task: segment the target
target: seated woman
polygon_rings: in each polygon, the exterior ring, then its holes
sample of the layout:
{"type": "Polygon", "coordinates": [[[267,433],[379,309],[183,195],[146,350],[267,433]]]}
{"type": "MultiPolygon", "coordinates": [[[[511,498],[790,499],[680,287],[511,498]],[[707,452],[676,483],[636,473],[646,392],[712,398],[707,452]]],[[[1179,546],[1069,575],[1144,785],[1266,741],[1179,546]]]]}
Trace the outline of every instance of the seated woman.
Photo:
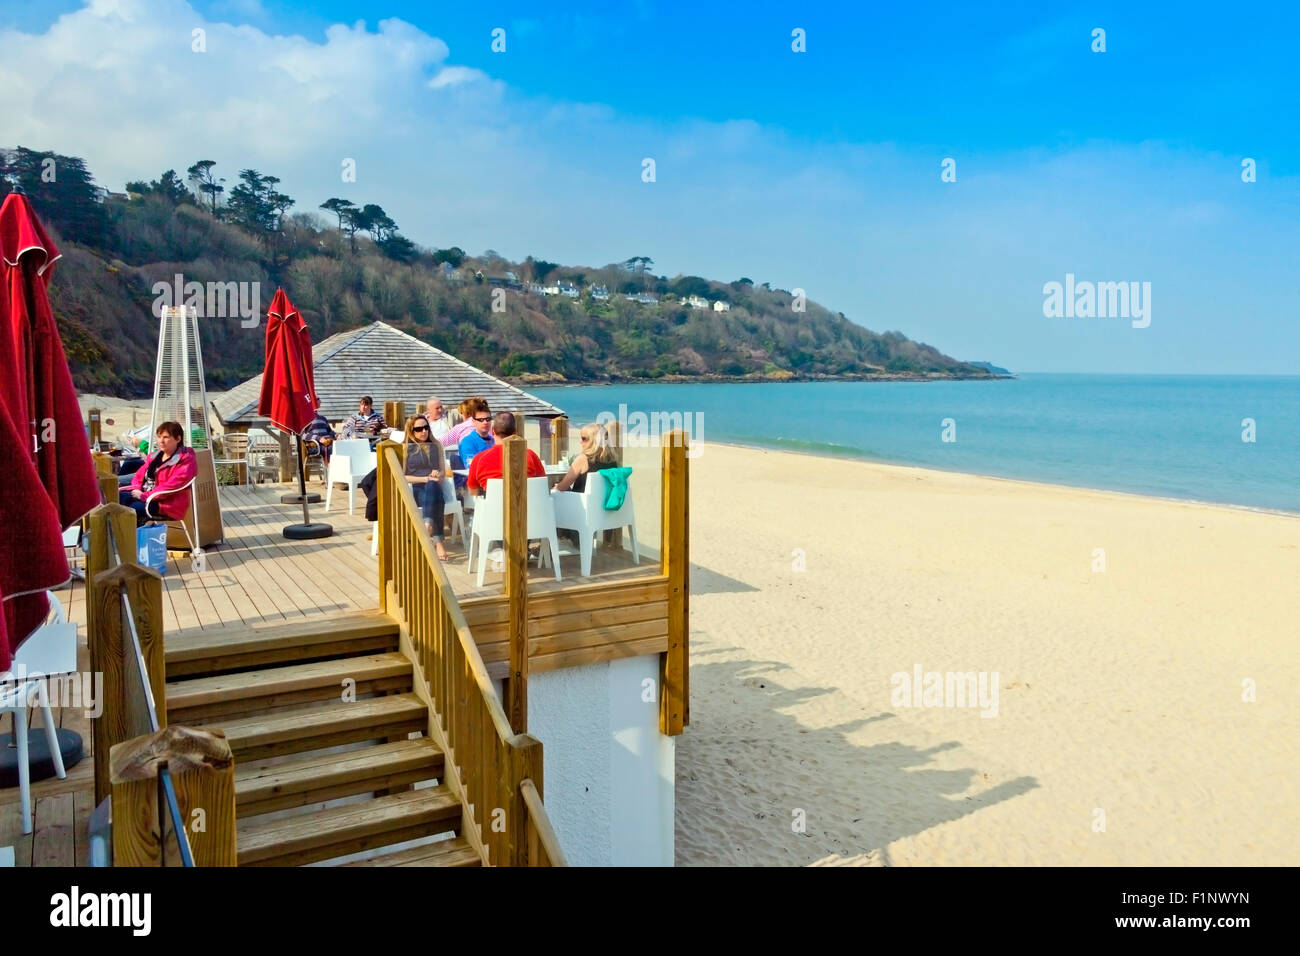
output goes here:
{"type": "Polygon", "coordinates": [[[135,510],[137,526],[153,521],[183,520],[190,505],[190,490],[179,491],[197,476],[197,461],[194,451],[183,444],[184,432],[179,422],[169,421],[158,426],[156,434],[160,451],[149,460],[148,465],[134,472],[130,485],[119,490],[119,503],[135,510]]]}
{"type": "Polygon", "coordinates": [[[441,482],[444,471],[442,445],[432,437],[428,418],[424,415],[416,415],[408,420],[405,431],[405,477],[412,487],[416,502],[420,507],[439,559],[445,561],[448,557],[443,542],[444,512],[445,504],[441,482]]]}
{"type": "Polygon", "coordinates": [[[587,473],[620,466],[610,445],[606,429],[600,424],[593,423],[581,427],[580,434],[581,451],[574,459],[569,470],[554,488],[553,492],[573,491],[580,494],[585,491],[587,473]]]}

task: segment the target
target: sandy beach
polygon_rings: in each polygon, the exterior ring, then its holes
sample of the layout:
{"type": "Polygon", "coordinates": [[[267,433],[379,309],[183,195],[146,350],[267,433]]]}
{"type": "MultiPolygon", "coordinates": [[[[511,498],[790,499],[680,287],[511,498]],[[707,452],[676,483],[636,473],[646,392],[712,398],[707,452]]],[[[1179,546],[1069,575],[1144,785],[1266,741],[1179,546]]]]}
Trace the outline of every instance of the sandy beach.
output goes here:
{"type": "MultiPolygon", "coordinates": [[[[1296,654],[1300,517],[911,468],[708,444],[691,465],[691,725],[677,743],[676,855],[678,864],[852,865],[1235,865],[1300,863],[1300,654],[1296,654]],[[973,673],[987,682],[984,706],[906,706],[894,675],[973,673]]],[[[148,418],[150,402],[86,395],[81,405],[103,409],[107,439],[148,418]]]]}
{"type": "Polygon", "coordinates": [[[1235,865],[1300,863],[1300,656],[1296,652],[1300,517],[907,468],[709,445],[692,464],[691,726],[678,742],[677,855],[678,864],[863,865],[1235,865]],[[922,672],[997,672],[997,716],[982,717],[980,707],[899,707],[893,674],[922,672]]]}

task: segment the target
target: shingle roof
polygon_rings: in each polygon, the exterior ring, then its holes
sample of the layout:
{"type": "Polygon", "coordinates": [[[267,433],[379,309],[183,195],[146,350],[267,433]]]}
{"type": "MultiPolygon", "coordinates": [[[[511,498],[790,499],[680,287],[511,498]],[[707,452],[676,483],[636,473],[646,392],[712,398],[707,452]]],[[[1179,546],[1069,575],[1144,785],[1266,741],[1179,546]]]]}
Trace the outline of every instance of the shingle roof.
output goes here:
{"type": "MultiPolygon", "coordinates": [[[[325,416],[333,422],[354,413],[361,395],[370,395],[381,412],[385,401],[404,401],[410,413],[433,394],[450,410],[469,396],[483,396],[494,410],[519,412],[530,416],[551,417],[565,414],[561,409],[498,379],[381,321],[332,336],[313,346],[315,383],[325,416]]],[[[262,378],[259,374],[210,402],[222,424],[250,424],[266,421],[257,411],[262,378]]]]}

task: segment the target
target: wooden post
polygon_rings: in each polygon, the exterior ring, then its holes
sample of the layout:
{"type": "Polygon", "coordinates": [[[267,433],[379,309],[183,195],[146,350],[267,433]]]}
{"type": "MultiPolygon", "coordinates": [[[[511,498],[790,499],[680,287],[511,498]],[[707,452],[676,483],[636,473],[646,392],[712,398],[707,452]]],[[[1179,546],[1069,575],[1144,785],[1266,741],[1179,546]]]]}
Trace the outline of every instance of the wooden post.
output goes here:
{"type": "Polygon", "coordinates": [[[513,781],[510,793],[513,805],[510,809],[507,824],[507,858],[509,866],[535,866],[539,862],[529,857],[528,822],[528,813],[521,786],[523,780],[531,780],[541,795],[543,778],[543,751],[541,742],[529,735],[524,734],[512,740],[510,750],[513,781]]]}
{"type": "Polygon", "coordinates": [[[377,520],[372,530],[378,537],[378,606],[381,611],[388,611],[388,584],[392,577],[394,565],[393,538],[395,533],[397,504],[390,489],[391,475],[386,453],[388,449],[403,447],[394,442],[384,441],[377,446],[376,465],[377,520]]]}
{"type": "Polygon", "coordinates": [[[284,483],[294,482],[295,478],[293,465],[294,455],[292,447],[292,436],[286,431],[276,429],[276,436],[279,447],[279,482],[284,483]]]}
{"type": "MultiPolygon", "coordinates": [[[[624,464],[623,444],[624,440],[621,424],[617,421],[610,421],[605,426],[606,432],[610,446],[620,467],[624,464]]],[[[607,550],[621,551],[623,544],[623,533],[621,528],[603,532],[602,544],[607,550]]]]}
{"type": "Polygon", "coordinates": [[[99,474],[98,478],[102,499],[108,503],[117,503],[119,490],[118,477],[111,474],[99,474]]]}
{"type": "Polygon", "coordinates": [[[528,635],[527,630],[527,579],[528,567],[526,441],[517,434],[505,439],[503,450],[505,589],[509,610],[510,669],[506,689],[506,711],[515,734],[526,732],[527,724],[528,635]]]}
{"type": "Polygon", "coordinates": [[[164,768],[168,770],[176,792],[177,802],[196,866],[236,866],[234,766],[230,748],[223,732],[170,727],[113,746],[110,756],[114,827],[114,866],[156,866],[178,862],[177,837],[169,817],[158,818],[166,809],[160,801],[158,776],[164,768]]]}
{"type": "Polygon", "coordinates": [[[681,431],[669,432],[662,450],[663,467],[661,558],[662,573],[668,580],[667,596],[668,649],[661,658],[660,701],[660,731],[666,735],[679,735],[689,722],[689,490],[685,432],[681,431]]]}
{"type": "MultiPolygon", "coordinates": [[[[116,562],[110,553],[107,528],[112,524],[113,532],[124,562],[138,563],[138,553],[136,547],[136,524],[134,512],[129,508],[119,505],[115,496],[109,502],[94,509],[86,517],[88,548],[85,564],[85,584],[87,597],[90,597],[96,576],[116,566],[116,562]]],[[[103,672],[94,665],[95,641],[97,633],[95,601],[87,599],[86,628],[88,644],[91,654],[91,673],[103,672]]],[[[101,793],[96,802],[104,799],[101,793]]]]}
{"type": "Polygon", "coordinates": [[[549,464],[559,464],[563,459],[568,447],[568,417],[560,416],[552,421],[552,444],[549,464]]]}
{"type": "Polygon", "coordinates": [[[385,424],[391,428],[396,428],[399,432],[403,430],[406,418],[405,409],[405,403],[400,401],[387,401],[384,405],[383,415],[385,424]]]}
{"type": "Polygon", "coordinates": [[[101,440],[101,409],[97,408],[89,408],[87,414],[87,418],[89,434],[89,442],[92,450],[98,451],[98,447],[101,440]]]}
{"type": "MultiPolygon", "coordinates": [[[[103,712],[93,723],[95,798],[97,805],[109,792],[109,762],[106,758],[114,745],[149,731],[147,711],[140,709],[140,690],[132,684],[138,671],[129,627],[121,601],[123,588],[129,599],[160,727],[166,725],[162,595],[161,577],[151,569],[132,564],[123,564],[96,574],[88,583],[88,609],[94,609],[89,613],[88,645],[92,673],[103,675],[102,694],[103,712]]],[[[121,506],[102,506],[98,510],[121,506]]],[[[96,529],[92,524],[92,543],[96,529]]]]}

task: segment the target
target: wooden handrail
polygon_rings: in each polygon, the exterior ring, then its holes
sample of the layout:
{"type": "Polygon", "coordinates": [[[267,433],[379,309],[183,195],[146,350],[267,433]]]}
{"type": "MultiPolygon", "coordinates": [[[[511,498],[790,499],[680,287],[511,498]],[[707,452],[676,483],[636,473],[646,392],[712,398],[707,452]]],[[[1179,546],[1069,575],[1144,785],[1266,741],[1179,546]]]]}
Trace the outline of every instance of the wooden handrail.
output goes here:
{"type": "MultiPolygon", "coordinates": [[[[551,831],[541,802],[542,750],[539,740],[513,731],[422,519],[395,443],[380,444],[377,465],[380,606],[400,623],[417,671],[417,686],[424,690],[430,709],[430,737],[444,752],[446,784],[460,798],[466,820],[465,837],[490,865],[537,865],[538,858],[530,853],[529,831],[551,831]],[[539,796],[530,808],[522,784],[531,779],[539,796]]],[[[557,859],[547,846],[548,860],[557,859]]]]}
{"type": "Polygon", "coordinates": [[[533,866],[568,866],[557,837],[544,810],[539,792],[531,779],[526,779],[520,784],[525,805],[528,809],[527,841],[529,858],[533,866]]]}

